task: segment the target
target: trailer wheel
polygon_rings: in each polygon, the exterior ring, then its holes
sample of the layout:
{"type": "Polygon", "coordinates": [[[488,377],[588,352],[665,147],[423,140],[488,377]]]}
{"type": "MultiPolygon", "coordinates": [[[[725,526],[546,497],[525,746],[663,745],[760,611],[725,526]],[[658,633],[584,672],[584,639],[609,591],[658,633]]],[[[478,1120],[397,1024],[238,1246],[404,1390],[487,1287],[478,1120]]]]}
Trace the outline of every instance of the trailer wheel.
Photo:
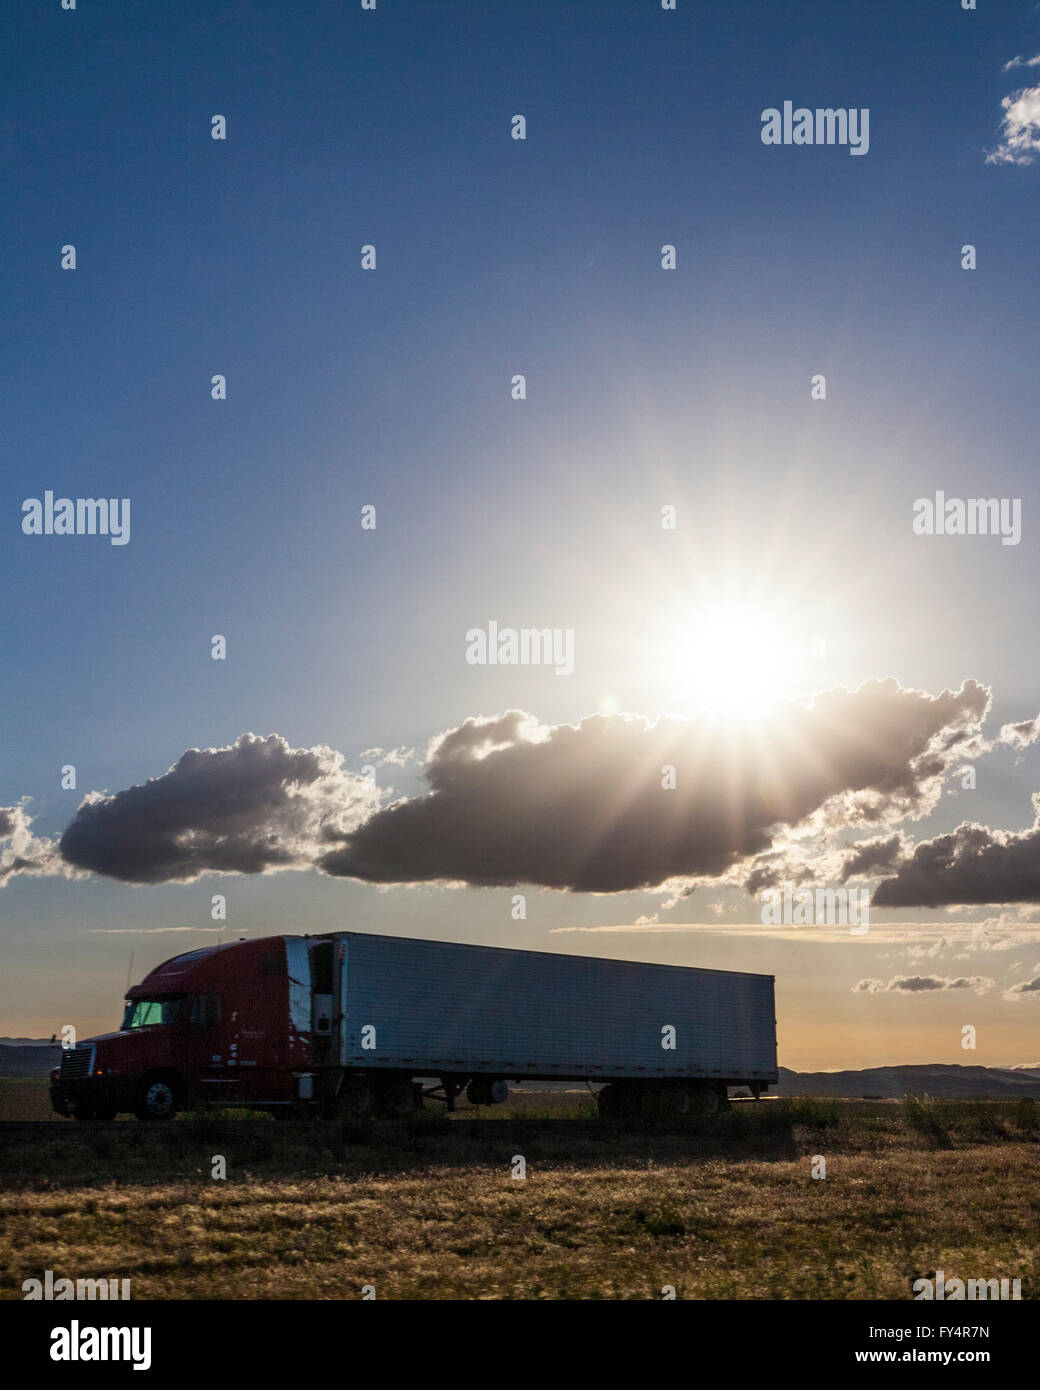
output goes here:
{"type": "Polygon", "coordinates": [[[706,1085],[696,1089],[693,1099],[692,1112],[705,1117],[712,1117],[729,1108],[728,1093],[725,1088],[713,1085],[706,1085]]]}
{"type": "Polygon", "coordinates": [[[397,1119],[405,1119],[413,1115],[422,1104],[421,1095],[415,1085],[410,1082],[394,1083],[384,1091],[380,1098],[380,1110],[385,1117],[397,1119]]]}
{"type": "Polygon", "coordinates": [[[161,1075],[152,1075],[143,1081],[137,1093],[134,1104],[134,1112],[140,1121],[165,1121],[171,1119],[178,1107],[178,1097],[173,1078],[161,1075]]]}
{"type": "Polygon", "coordinates": [[[681,1082],[665,1083],[646,1095],[648,1112],[663,1119],[672,1119],[688,1115],[695,1108],[688,1088],[681,1082]]]}
{"type": "Polygon", "coordinates": [[[470,1081],[466,1089],[466,1097],[470,1104],[476,1106],[489,1106],[502,1103],[508,1100],[508,1086],[505,1080],[485,1077],[477,1077],[470,1081]]]}

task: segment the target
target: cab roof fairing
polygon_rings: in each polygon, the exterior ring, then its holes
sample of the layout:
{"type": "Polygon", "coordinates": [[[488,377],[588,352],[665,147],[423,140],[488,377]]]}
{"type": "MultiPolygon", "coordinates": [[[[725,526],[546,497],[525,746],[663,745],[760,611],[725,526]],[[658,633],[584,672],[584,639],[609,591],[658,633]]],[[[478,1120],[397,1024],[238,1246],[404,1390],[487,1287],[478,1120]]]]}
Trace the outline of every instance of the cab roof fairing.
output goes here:
{"type": "Polygon", "coordinates": [[[204,985],[213,981],[215,973],[212,968],[218,957],[222,962],[227,953],[241,951],[245,957],[259,954],[258,948],[269,948],[274,943],[285,944],[286,937],[266,937],[252,940],[234,941],[223,945],[201,948],[178,955],[161,963],[148,973],[141,982],[126,991],[124,997],[129,1000],[158,997],[167,994],[184,993],[191,985],[204,985]]]}

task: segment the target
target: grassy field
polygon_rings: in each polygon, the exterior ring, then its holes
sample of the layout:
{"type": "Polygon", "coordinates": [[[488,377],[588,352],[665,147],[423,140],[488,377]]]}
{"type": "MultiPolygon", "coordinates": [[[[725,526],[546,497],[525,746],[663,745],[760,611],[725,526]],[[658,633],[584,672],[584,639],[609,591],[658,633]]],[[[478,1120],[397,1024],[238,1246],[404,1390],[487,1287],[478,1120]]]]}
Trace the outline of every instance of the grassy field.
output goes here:
{"type": "Polygon", "coordinates": [[[0,1078],[0,1121],[11,1120],[61,1120],[51,1112],[47,1079],[0,1078]]]}
{"type": "Polygon", "coordinates": [[[368,1283],[382,1299],[653,1299],[669,1284],[680,1298],[910,1298],[912,1281],[942,1268],[948,1276],[1021,1278],[1023,1298],[1036,1298],[1040,1272],[1040,1107],[1028,1102],[904,1102],[779,1101],[742,1105],[717,1120],[668,1129],[591,1120],[588,1096],[557,1094],[524,1097],[503,1112],[418,1117],[412,1123],[293,1127],[218,1115],[188,1116],[173,1124],[66,1136],[62,1131],[0,1138],[0,1297],[20,1298],[22,1280],[52,1269],[58,1277],[130,1277],[133,1298],[359,1298],[368,1283]],[[214,1154],[226,1158],[226,1180],[211,1177],[214,1154]],[[812,1159],[826,1159],[826,1178],[812,1178],[812,1159]],[[513,1177],[517,1156],[525,1159],[526,1178],[513,1177]]]}

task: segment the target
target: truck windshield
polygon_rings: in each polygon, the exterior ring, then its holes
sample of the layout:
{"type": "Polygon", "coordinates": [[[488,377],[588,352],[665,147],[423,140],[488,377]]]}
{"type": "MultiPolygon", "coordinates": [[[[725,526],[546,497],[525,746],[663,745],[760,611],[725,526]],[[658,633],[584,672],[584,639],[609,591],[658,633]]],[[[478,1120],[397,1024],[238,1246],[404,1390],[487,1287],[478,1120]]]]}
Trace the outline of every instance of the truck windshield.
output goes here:
{"type": "Polygon", "coordinates": [[[168,1025],[177,1021],[182,1003],[180,998],[148,999],[127,1000],[122,1026],[123,1031],[161,1025],[168,1025]]]}

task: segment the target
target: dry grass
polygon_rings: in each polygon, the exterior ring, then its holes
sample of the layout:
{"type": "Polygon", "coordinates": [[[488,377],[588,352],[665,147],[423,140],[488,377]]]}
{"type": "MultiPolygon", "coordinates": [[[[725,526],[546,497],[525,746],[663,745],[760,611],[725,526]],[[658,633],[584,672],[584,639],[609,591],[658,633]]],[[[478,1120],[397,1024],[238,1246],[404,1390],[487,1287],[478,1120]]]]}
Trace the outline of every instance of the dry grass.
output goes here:
{"type": "Polygon", "coordinates": [[[51,1110],[47,1080],[28,1078],[0,1078],[0,1121],[21,1120],[48,1121],[53,1118],[55,1122],[67,1123],[51,1110]]]}
{"type": "MultiPolygon", "coordinates": [[[[803,1101],[744,1107],[714,1124],[667,1130],[583,1121],[421,1119],[410,1125],[302,1128],[204,1116],[163,1129],[130,1129],[71,1139],[59,1134],[6,1141],[0,1197],[0,1291],[19,1298],[21,1281],[51,1267],[58,1275],[131,1277],[134,1298],[357,1298],[372,1283],[379,1298],[648,1299],[672,1284],[679,1298],[910,1298],[912,1280],[943,1268],[948,1276],[1021,1278],[1023,1298],[1037,1297],[1040,1170],[1036,1106],[1005,1102],[877,1104],[803,1101]],[[228,1180],[212,1181],[209,1160],[218,1152],[227,1156],[228,1180]],[[827,1178],[811,1178],[810,1159],[826,1156],[827,1178]],[[527,1159],[526,1180],[511,1177],[514,1155],[527,1159]]],[[[567,1102],[550,1097],[548,1109],[565,1109],[567,1102]]]]}

